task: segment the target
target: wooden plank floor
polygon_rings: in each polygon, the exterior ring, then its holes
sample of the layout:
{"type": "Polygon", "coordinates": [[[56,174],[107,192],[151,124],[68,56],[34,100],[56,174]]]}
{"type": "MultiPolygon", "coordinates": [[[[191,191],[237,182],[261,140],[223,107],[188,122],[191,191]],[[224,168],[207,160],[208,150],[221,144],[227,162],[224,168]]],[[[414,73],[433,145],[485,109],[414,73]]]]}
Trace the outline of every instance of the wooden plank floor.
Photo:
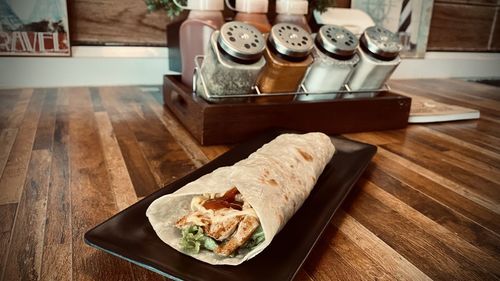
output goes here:
{"type": "MultiPolygon", "coordinates": [[[[97,88],[22,89],[0,91],[0,281],[25,280],[166,280],[161,276],[85,245],[82,236],[87,230],[166,184],[172,182],[228,150],[228,146],[201,147],[163,106],[159,87],[102,87],[97,88]]],[[[304,280],[500,280],[500,88],[455,80],[401,80],[390,83],[393,89],[431,98],[442,102],[475,108],[481,110],[481,119],[477,120],[410,126],[403,130],[349,134],[348,138],[378,145],[378,152],[359,182],[331,223],[295,279],[304,280]]]]}

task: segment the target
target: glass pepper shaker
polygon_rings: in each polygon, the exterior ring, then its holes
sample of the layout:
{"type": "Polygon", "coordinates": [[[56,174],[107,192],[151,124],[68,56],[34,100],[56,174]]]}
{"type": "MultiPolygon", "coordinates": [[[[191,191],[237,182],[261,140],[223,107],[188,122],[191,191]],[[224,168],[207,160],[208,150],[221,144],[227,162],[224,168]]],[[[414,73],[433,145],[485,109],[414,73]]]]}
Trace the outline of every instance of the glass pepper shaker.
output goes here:
{"type": "MultiPolygon", "coordinates": [[[[211,36],[210,45],[207,51],[200,71],[202,75],[197,75],[197,83],[195,89],[197,94],[210,101],[223,101],[220,99],[211,99],[205,91],[208,91],[211,96],[226,96],[250,94],[254,92],[253,88],[259,73],[266,63],[263,57],[263,52],[265,48],[265,40],[261,33],[254,26],[240,22],[228,22],[221,27],[220,31],[214,31],[211,36]],[[202,79],[206,86],[206,90],[203,86],[202,79]]],[[[234,101],[234,99],[228,99],[228,101],[234,101]]]]}
{"type": "MultiPolygon", "coordinates": [[[[257,85],[261,93],[272,93],[295,92],[297,91],[308,67],[314,61],[310,54],[313,47],[313,40],[310,34],[298,25],[287,23],[280,23],[273,26],[268,36],[267,45],[264,55],[267,63],[261,72],[257,81],[257,85]]],[[[267,98],[260,98],[256,101],[288,101],[293,100],[294,96],[288,96],[267,98]]]]}
{"type": "MultiPolygon", "coordinates": [[[[353,74],[349,80],[348,85],[351,90],[377,90],[381,88],[394,71],[401,61],[399,54],[401,47],[399,39],[395,34],[384,28],[377,26],[373,26],[366,29],[360,38],[360,45],[358,49],[358,53],[360,57],[360,61],[354,70],[353,74]]],[[[373,92],[369,95],[373,96],[373,92]]]]}
{"type": "Polygon", "coordinates": [[[324,25],[319,30],[315,38],[315,47],[312,52],[314,59],[314,63],[310,66],[303,83],[309,95],[298,95],[297,100],[322,100],[335,98],[339,95],[335,93],[329,94],[320,94],[316,95],[313,93],[321,93],[337,91],[342,89],[350,76],[355,66],[359,60],[356,50],[359,41],[353,33],[342,27],[334,25],[324,25]]]}

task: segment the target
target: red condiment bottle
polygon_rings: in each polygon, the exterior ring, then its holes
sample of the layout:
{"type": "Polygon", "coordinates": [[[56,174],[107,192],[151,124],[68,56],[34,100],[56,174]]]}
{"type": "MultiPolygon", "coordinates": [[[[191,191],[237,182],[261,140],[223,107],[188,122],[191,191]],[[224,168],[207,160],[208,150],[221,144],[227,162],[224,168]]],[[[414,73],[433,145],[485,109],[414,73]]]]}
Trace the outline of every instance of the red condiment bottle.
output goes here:
{"type": "Polygon", "coordinates": [[[178,0],[174,0],[174,3],[183,9],[190,10],[188,17],[182,24],[179,30],[180,47],[182,67],[182,82],[191,88],[193,81],[193,75],[195,66],[194,61],[195,56],[200,55],[204,55],[209,45],[210,37],[213,31],[218,30],[224,24],[224,20],[222,12],[224,9],[224,0],[187,0],[187,6],[181,6],[178,2],[178,0]]]}
{"type": "Polygon", "coordinates": [[[229,0],[226,0],[226,3],[229,8],[238,12],[233,20],[250,24],[257,28],[260,32],[265,33],[269,33],[272,27],[267,17],[268,7],[268,0],[236,0],[235,7],[232,7],[229,2],[229,0]]]}

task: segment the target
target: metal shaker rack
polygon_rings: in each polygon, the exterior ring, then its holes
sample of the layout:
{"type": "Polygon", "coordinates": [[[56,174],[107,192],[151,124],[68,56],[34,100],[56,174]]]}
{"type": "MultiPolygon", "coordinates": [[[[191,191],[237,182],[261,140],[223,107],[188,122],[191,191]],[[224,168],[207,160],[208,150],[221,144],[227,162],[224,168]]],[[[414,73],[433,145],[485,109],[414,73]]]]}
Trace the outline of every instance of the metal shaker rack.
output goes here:
{"type": "Polygon", "coordinates": [[[252,86],[255,93],[251,94],[225,95],[215,95],[210,93],[206,85],[205,79],[201,71],[201,65],[204,59],[204,55],[199,55],[194,58],[195,66],[195,70],[193,76],[193,94],[197,94],[197,79],[199,75],[203,89],[202,90],[203,92],[202,97],[210,101],[214,101],[215,102],[228,99],[245,98],[261,98],[266,97],[289,96],[306,95],[304,96],[313,95],[328,95],[337,94],[341,95],[350,94],[356,95],[365,94],[374,94],[382,92],[386,92],[392,90],[386,83],[381,89],[371,90],[351,90],[347,84],[344,85],[345,90],[332,91],[324,92],[309,92],[305,85],[302,82],[299,88],[299,91],[295,92],[267,93],[262,93],[257,85],[252,86]]]}

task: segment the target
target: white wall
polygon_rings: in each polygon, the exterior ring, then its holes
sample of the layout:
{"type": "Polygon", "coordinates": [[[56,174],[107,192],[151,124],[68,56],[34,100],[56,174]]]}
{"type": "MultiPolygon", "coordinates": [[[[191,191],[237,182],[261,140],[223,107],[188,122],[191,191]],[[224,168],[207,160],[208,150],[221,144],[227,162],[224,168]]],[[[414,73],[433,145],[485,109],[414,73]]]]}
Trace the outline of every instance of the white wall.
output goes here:
{"type": "Polygon", "coordinates": [[[440,78],[473,78],[477,79],[486,78],[493,78],[500,79],[500,53],[483,53],[461,52],[428,52],[424,59],[405,59],[398,67],[393,75],[393,79],[440,78]]]}
{"type": "Polygon", "coordinates": [[[167,48],[135,47],[72,47],[72,57],[0,57],[0,88],[39,87],[89,86],[114,85],[133,85],[162,84],[162,74],[172,73],[168,71],[167,48]]]}
{"type": "MultiPolygon", "coordinates": [[[[82,86],[127,85],[160,85],[164,74],[175,73],[168,70],[167,48],[139,47],[72,47],[72,57],[63,58],[41,57],[0,57],[0,88],[47,87],[82,86]]],[[[500,53],[494,53],[428,52],[425,59],[405,59],[393,75],[392,79],[435,78],[495,78],[500,79],[500,53]]]]}

